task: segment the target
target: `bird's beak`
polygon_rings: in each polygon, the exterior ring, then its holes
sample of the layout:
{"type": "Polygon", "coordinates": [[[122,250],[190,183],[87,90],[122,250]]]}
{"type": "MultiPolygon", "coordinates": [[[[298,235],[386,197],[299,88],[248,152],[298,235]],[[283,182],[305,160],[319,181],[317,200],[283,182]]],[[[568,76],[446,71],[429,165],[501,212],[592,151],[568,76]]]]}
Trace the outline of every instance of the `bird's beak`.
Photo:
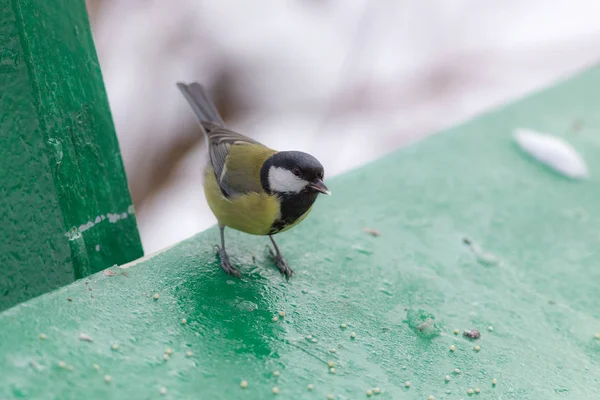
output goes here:
{"type": "Polygon", "coordinates": [[[327,195],[331,195],[331,193],[327,187],[323,182],[321,179],[317,179],[307,185],[311,188],[323,194],[327,195]]]}

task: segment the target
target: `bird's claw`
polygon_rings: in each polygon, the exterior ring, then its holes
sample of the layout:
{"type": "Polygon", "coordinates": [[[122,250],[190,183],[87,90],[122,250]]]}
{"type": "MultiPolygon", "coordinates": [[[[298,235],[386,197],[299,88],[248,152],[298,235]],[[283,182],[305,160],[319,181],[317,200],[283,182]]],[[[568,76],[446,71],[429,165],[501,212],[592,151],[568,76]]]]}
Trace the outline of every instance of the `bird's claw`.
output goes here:
{"type": "Polygon", "coordinates": [[[288,265],[286,261],[281,254],[278,254],[274,252],[271,248],[272,247],[267,246],[269,250],[271,256],[275,262],[281,274],[289,281],[290,277],[294,274],[294,272],[288,265]]]}
{"type": "Polygon", "coordinates": [[[241,275],[239,271],[236,267],[232,265],[227,254],[224,250],[224,249],[217,245],[215,245],[215,249],[216,248],[220,258],[221,267],[228,275],[232,275],[238,277],[240,279],[241,275]]]}

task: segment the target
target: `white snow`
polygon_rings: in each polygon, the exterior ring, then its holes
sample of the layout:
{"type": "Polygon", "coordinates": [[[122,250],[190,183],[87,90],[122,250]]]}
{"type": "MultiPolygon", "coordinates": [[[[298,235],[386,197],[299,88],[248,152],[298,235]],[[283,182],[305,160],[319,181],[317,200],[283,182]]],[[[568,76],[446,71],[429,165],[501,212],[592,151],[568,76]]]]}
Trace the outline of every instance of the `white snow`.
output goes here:
{"type": "Polygon", "coordinates": [[[571,145],[561,138],[527,129],[519,128],[514,131],[515,140],[523,150],[540,162],[548,166],[558,172],[570,178],[579,179],[585,178],[589,175],[587,167],[584,160],[579,154],[571,145]]]}

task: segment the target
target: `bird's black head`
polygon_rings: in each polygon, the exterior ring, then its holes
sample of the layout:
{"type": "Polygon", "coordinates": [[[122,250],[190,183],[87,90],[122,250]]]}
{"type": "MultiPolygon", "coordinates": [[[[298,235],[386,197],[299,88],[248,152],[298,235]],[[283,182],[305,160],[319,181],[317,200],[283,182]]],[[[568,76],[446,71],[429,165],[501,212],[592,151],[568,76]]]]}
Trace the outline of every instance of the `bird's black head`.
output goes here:
{"type": "Polygon", "coordinates": [[[261,182],[263,187],[268,193],[289,194],[299,193],[305,191],[314,191],[329,195],[329,191],[323,182],[324,174],[324,170],[322,164],[314,157],[307,153],[295,151],[283,151],[275,154],[266,161],[261,169],[261,182]]]}

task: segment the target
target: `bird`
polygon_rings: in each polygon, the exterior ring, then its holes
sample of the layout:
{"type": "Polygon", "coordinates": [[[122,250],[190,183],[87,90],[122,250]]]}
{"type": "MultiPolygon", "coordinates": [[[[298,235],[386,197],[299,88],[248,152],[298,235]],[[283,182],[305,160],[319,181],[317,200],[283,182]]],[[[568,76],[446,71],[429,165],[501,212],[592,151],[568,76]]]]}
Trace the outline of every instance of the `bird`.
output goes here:
{"type": "Polygon", "coordinates": [[[307,153],[298,151],[276,151],[246,136],[227,128],[221,116],[202,85],[197,82],[188,84],[177,81],[177,86],[191,107],[207,141],[209,160],[204,168],[203,179],[203,188],[208,205],[218,221],[221,243],[215,246],[220,259],[221,268],[229,275],[240,277],[240,272],[231,261],[225,247],[225,228],[228,227],[248,234],[269,236],[275,251],[268,246],[270,254],[281,274],[288,280],[294,273],[283,256],[273,236],[290,229],[304,220],[310,212],[315,201],[319,194],[330,195],[330,191],[324,182],[324,167],[315,157],[307,153]]]}

